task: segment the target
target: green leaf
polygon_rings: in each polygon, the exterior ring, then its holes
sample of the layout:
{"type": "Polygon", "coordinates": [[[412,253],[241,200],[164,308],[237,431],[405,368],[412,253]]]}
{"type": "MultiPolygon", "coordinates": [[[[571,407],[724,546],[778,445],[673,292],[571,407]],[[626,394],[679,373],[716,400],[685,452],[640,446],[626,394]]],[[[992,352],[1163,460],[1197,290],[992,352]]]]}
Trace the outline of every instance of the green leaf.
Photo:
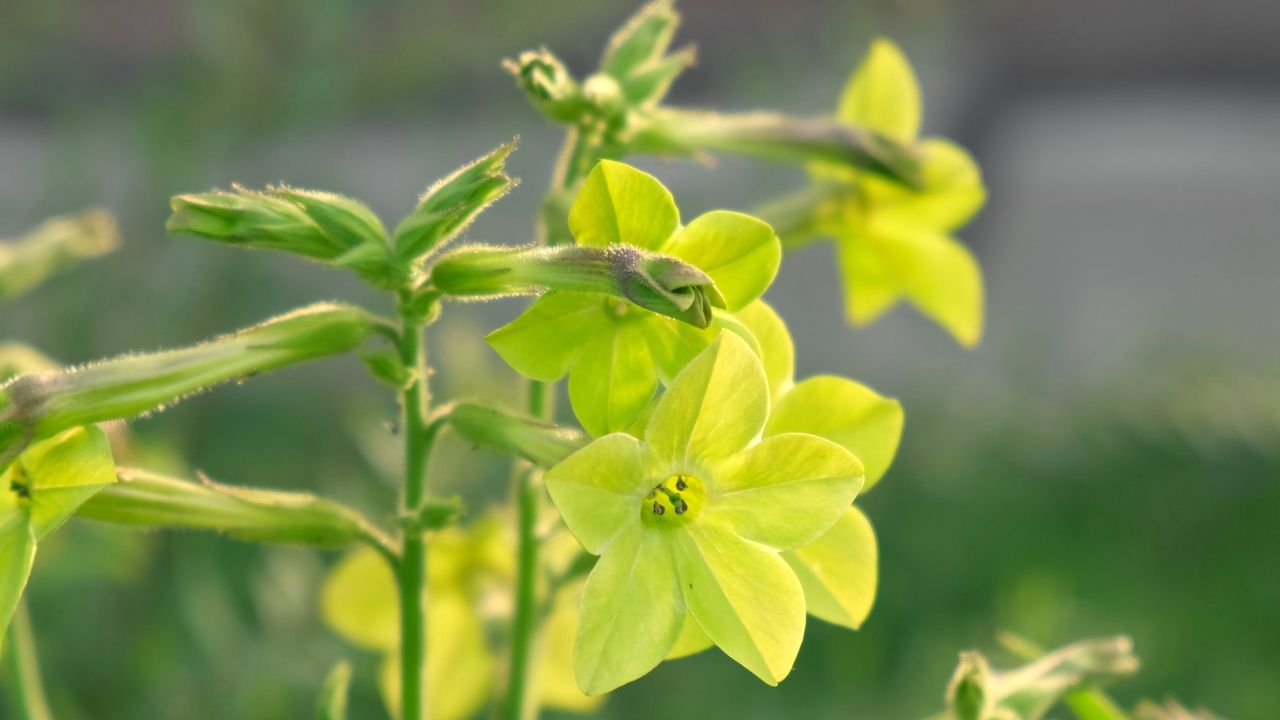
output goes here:
{"type": "Polygon", "coordinates": [[[449,424],[463,439],[475,445],[507,455],[528,460],[542,467],[550,467],[562,461],[585,444],[586,439],[580,431],[552,424],[503,409],[465,402],[453,407],[449,413],[449,424]]]}
{"type": "Polygon", "coordinates": [[[569,223],[571,231],[579,245],[596,246],[623,243],[658,252],[679,226],[679,213],[670,192],[653,176],[622,163],[604,160],[596,165],[584,182],[570,210],[569,223]]]}
{"type": "Polygon", "coordinates": [[[391,651],[399,646],[399,611],[396,581],[387,561],[370,548],[360,548],[344,556],[334,567],[325,582],[321,592],[321,615],[328,626],[352,643],[371,650],[391,651]]]}
{"type": "Polygon", "coordinates": [[[845,378],[824,375],[809,378],[797,384],[776,401],[765,431],[766,436],[782,433],[807,433],[825,438],[841,445],[859,458],[867,471],[864,492],[876,484],[888,469],[897,451],[904,423],[903,411],[898,401],[881,396],[865,386],[845,378]]]}
{"type": "Polygon", "coordinates": [[[770,437],[740,453],[710,465],[710,475],[715,478],[715,502],[708,510],[708,521],[711,514],[745,538],[778,549],[791,549],[813,542],[833,525],[853,500],[863,483],[863,467],[855,456],[834,442],[803,433],[787,433],[770,437]]]}
{"type": "Polygon", "coordinates": [[[604,313],[604,298],[591,294],[550,292],[536,300],[514,321],[488,335],[486,340],[509,366],[525,377],[544,382],[554,382],[567,374],[592,339],[611,331],[610,321],[604,313]]]}
{"type": "Polygon", "coordinates": [[[986,191],[980,169],[966,150],[950,141],[937,138],[927,138],[920,143],[924,177],[921,189],[913,190],[870,176],[861,179],[861,186],[869,206],[876,216],[896,224],[951,232],[968,223],[986,202],[986,191]]]}
{"type": "MultiPolygon", "coordinates": [[[[619,532],[588,577],[580,609],[580,622],[574,654],[574,670],[579,685],[589,696],[607,692],[646,674],[664,659],[680,634],[683,605],[676,576],[669,566],[672,537],[678,534],[642,530],[639,522],[633,522],[619,532]]],[[[638,521],[637,503],[631,502],[630,509],[638,521]]]]}
{"type": "Polygon", "coordinates": [[[69,430],[47,440],[34,444],[23,453],[9,470],[10,484],[22,483],[28,496],[30,520],[36,539],[40,540],[59,526],[85,502],[104,488],[116,482],[116,470],[107,435],[95,425],[69,430]]]}
{"type": "Polygon", "coordinates": [[[646,441],[655,457],[668,461],[709,462],[729,456],[743,449],[762,429],[769,412],[768,385],[761,362],[742,339],[732,333],[723,334],[687,366],[660,400],[646,429],[646,441]]]}
{"type": "Polygon", "coordinates": [[[711,277],[724,297],[728,311],[737,311],[760,296],[773,281],[781,262],[781,244],[769,225],[751,216],[736,212],[721,210],[709,212],[697,218],[681,230],[663,247],[664,251],[701,269],[711,277]]]}
{"type": "Polygon", "coordinates": [[[576,417],[589,434],[596,437],[625,430],[641,413],[652,398],[658,385],[657,371],[651,358],[642,327],[634,322],[617,324],[611,331],[600,334],[584,348],[578,362],[569,373],[568,395],[576,417]]]}
{"type": "Polygon", "coordinates": [[[689,611],[707,636],[728,655],[770,685],[776,685],[789,674],[803,638],[805,623],[804,594],[797,577],[777,554],[757,544],[745,540],[729,530],[709,522],[694,522],[687,532],[673,533],[680,587],[689,611]]]}
{"type": "MultiPolygon", "coordinates": [[[[36,550],[36,541],[32,527],[25,509],[16,505],[10,498],[6,507],[0,499],[0,641],[2,641],[20,601],[31,570],[36,550]]],[[[13,496],[6,492],[1,494],[8,498],[13,496]]]]}
{"type": "Polygon", "coordinates": [[[782,556],[799,578],[804,591],[808,613],[823,620],[855,630],[861,626],[871,611],[877,590],[877,543],[871,524],[857,506],[848,508],[837,522],[817,540],[803,547],[786,552],[782,556]]]}
{"type": "Polygon", "coordinates": [[[873,129],[901,142],[910,143],[918,136],[922,115],[920,91],[916,77],[908,61],[896,44],[886,38],[876,38],[868,53],[851,78],[839,102],[836,118],[850,125],[873,129]]]}
{"type": "MultiPolygon", "coordinates": [[[[794,374],[794,363],[795,353],[792,339],[785,323],[772,307],[761,299],[751,303],[736,313],[737,318],[754,337],[760,350],[759,355],[762,361],[772,396],[775,400],[792,385],[794,374]]],[[[777,413],[777,408],[772,412],[777,413]]]]}
{"type": "Polygon", "coordinates": [[[352,676],[352,668],[349,662],[343,661],[334,666],[326,678],[320,694],[315,715],[318,720],[347,720],[348,693],[352,676]]]}
{"type": "Polygon", "coordinates": [[[516,182],[505,173],[505,162],[517,143],[513,140],[454,172],[433,185],[423,194],[414,210],[399,223],[394,232],[393,242],[397,256],[403,261],[410,264],[418,263],[457,236],[485,209],[515,186],[516,182]]]}
{"type": "Polygon", "coordinates": [[[650,488],[643,485],[649,474],[648,460],[637,439],[622,433],[615,433],[596,440],[547,472],[545,479],[547,490],[569,529],[587,551],[599,555],[615,536],[627,528],[640,524],[639,509],[643,496],[650,488]]]}

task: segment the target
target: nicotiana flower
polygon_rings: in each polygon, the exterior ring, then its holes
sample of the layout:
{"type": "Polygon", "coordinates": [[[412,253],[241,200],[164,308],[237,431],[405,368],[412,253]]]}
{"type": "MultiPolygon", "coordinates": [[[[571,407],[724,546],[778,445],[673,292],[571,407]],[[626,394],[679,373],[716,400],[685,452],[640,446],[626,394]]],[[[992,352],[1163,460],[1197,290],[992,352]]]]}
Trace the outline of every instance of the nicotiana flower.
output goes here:
{"type": "Polygon", "coordinates": [[[589,552],[601,556],[585,584],[573,665],[579,686],[590,695],[606,692],[645,674],[674,651],[683,631],[692,624],[727,654],[769,684],[776,684],[791,671],[805,628],[805,594],[800,578],[779,552],[807,546],[836,525],[863,484],[863,466],[853,454],[836,443],[805,433],[783,433],[759,440],[769,415],[770,393],[762,362],[741,338],[725,332],[684,368],[655,406],[642,440],[620,432],[599,438],[546,473],[546,485],[568,528],[589,552]]]}
{"type": "Polygon", "coordinates": [[[919,86],[911,66],[896,45],[885,39],[877,39],[847,85],[836,112],[837,120],[847,125],[875,130],[895,140],[914,146],[921,156],[923,181],[920,189],[912,189],[867,172],[826,165],[813,165],[814,187],[763,212],[776,222],[788,246],[818,236],[835,237],[845,289],[847,318],[855,325],[867,325],[904,298],[945,328],[964,346],[976,345],[982,333],[984,292],[981,270],[969,249],[951,234],[969,222],[985,202],[986,194],[979,168],[964,148],[940,138],[919,139],[922,112],[919,86]]]}
{"type": "MultiPolygon", "coordinates": [[[[509,597],[515,576],[514,544],[503,534],[507,523],[491,515],[466,528],[454,527],[432,535],[428,545],[427,638],[425,680],[430,691],[431,717],[437,720],[458,720],[475,715],[489,698],[499,667],[487,643],[487,622],[510,615],[509,597]]],[[[399,696],[399,606],[395,579],[385,560],[369,547],[350,552],[335,567],[326,582],[322,594],[322,612],[327,624],[351,643],[384,654],[378,685],[387,704],[395,712],[399,696]]],[[[560,586],[549,601],[549,613],[537,642],[535,676],[529,680],[542,706],[582,712],[598,706],[600,699],[587,697],[575,686],[570,669],[572,642],[577,626],[576,604],[581,592],[581,580],[560,586]]],[[[576,543],[563,530],[547,542],[546,560],[567,563],[567,554],[577,552],[576,543]]]]}
{"type": "Polygon", "coordinates": [[[568,222],[578,246],[631,245],[677,258],[706,272],[724,298],[726,312],[716,312],[710,327],[703,329],[665,317],[619,299],[591,293],[551,292],[536,300],[518,319],[488,335],[488,341],[507,363],[526,377],[550,383],[568,374],[569,399],[579,421],[594,437],[627,428],[650,402],[660,381],[667,383],[726,327],[744,333],[731,315],[760,296],[775,277],[781,258],[781,244],[767,223],[733,211],[711,211],[682,226],[671,193],[654,177],[621,163],[603,160],[587,177],[572,206],[568,222]]]}
{"type": "Polygon", "coordinates": [[[0,639],[2,639],[24,591],[33,563],[38,543],[70,517],[78,507],[99,491],[116,481],[115,466],[106,434],[95,425],[70,429],[29,446],[0,472],[0,639]]]}

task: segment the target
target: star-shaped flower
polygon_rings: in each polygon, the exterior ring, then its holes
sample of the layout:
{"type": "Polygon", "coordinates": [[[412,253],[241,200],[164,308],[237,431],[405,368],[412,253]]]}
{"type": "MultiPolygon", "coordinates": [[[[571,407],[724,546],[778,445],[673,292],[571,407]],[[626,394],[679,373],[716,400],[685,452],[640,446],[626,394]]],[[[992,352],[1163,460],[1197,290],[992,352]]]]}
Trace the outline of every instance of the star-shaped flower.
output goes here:
{"type": "Polygon", "coordinates": [[[919,138],[922,112],[918,80],[904,55],[891,41],[878,39],[853,75],[839,103],[835,119],[847,125],[878,131],[891,139],[913,146],[921,156],[923,181],[920,189],[912,189],[867,172],[826,165],[813,165],[814,187],[765,211],[765,217],[791,217],[790,227],[781,231],[789,246],[817,236],[834,237],[845,288],[846,312],[851,323],[859,326],[872,322],[904,298],[946,329],[964,346],[976,345],[982,333],[984,296],[981,270],[971,251],[951,234],[969,222],[985,203],[986,194],[979,168],[964,148],[942,138],[919,138]]]}
{"type": "Polygon", "coordinates": [[[833,442],[805,433],[783,433],[759,440],[769,415],[769,389],[762,362],[739,336],[725,332],[685,368],[658,402],[641,441],[622,432],[602,437],[547,472],[546,485],[568,528],[588,551],[600,557],[585,586],[573,661],[578,684],[589,694],[604,693],[645,674],[670,654],[685,627],[692,623],[727,654],[769,684],[776,684],[790,673],[805,627],[805,596],[800,580],[779,552],[808,545],[839,521],[863,483],[863,465],[852,453],[833,442]]]}
{"type": "Polygon", "coordinates": [[[781,245],[769,225],[750,216],[730,211],[711,211],[682,226],[672,195],[654,177],[621,163],[603,160],[587,177],[570,210],[569,226],[579,246],[626,244],[673,256],[702,270],[711,277],[723,298],[726,312],[716,312],[709,328],[697,328],[611,297],[589,293],[551,292],[536,300],[518,319],[488,335],[488,341],[507,363],[527,378],[550,382],[569,374],[569,400],[579,421],[594,437],[625,429],[635,420],[652,398],[660,381],[667,383],[724,328],[738,326],[731,314],[759,297],[774,279],[781,259],[781,245]]]}

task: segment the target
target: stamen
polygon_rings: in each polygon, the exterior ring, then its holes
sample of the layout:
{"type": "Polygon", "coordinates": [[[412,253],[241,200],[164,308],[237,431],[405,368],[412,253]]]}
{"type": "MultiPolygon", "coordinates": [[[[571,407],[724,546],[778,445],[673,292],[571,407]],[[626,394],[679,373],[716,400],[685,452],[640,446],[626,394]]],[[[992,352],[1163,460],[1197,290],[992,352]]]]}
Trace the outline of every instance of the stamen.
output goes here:
{"type": "Polygon", "coordinates": [[[655,501],[653,504],[653,513],[656,515],[662,515],[665,513],[665,509],[659,502],[655,501]]]}

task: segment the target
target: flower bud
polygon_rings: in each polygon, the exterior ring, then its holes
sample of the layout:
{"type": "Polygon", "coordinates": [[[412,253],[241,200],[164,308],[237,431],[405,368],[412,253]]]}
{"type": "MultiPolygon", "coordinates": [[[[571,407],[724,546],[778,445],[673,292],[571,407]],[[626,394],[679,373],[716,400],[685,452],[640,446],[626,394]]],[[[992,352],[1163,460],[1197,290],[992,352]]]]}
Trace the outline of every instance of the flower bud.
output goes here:
{"type": "Polygon", "coordinates": [[[606,294],[624,299],[649,310],[703,328],[711,323],[713,307],[725,307],[725,300],[709,276],[699,269],[675,258],[627,245],[602,246],[563,246],[552,248],[505,248],[489,246],[466,246],[445,256],[432,268],[431,283],[444,294],[462,297],[491,297],[515,294],[534,294],[547,289],[606,294]]]}
{"type": "Polygon", "coordinates": [[[159,409],[213,385],[318,358],[344,353],[358,346],[380,327],[380,321],[365,311],[347,305],[324,303],[304,308],[197,346],[164,352],[126,356],[70,370],[20,376],[0,386],[0,469],[25,445],[72,427],[134,416],[159,409]]]}
{"type": "Polygon", "coordinates": [[[533,103],[547,118],[559,123],[576,123],[589,107],[579,86],[563,63],[545,48],[534,51],[526,51],[520,54],[516,60],[504,60],[503,67],[515,76],[519,85],[533,103]]]}
{"type": "Polygon", "coordinates": [[[0,300],[6,300],[28,291],[49,277],[82,260],[103,255],[119,247],[120,239],[115,220],[107,211],[98,209],[48,220],[14,243],[0,244],[0,300]]]}
{"type": "Polygon", "coordinates": [[[854,128],[821,118],[796,118],[774,113],[723,114],[682,110],[662,109],[651,113],[634,138],[633,151],[641,153],[695,155],[703,151],[716,150],[789,162],[824,162],[845,165],[875,173],[912,187],[919,187],[922,182],[921,163],[914,150],[874,131],[854,128]]]}
{"type": "Polygon", "coordinates": [[[309,494],[228,486],[207,481],[196,483],[123,467],[118,472],[119,481],[97,494],[78,509],[78,516],[125,525],[212,530],[246,541],[301,544],[334,547],[377,538],[377,531],[357,513],[338,503],[309,494]]]}
{"type": "Polygon", "coordinates": [[[508,411],[475,403],[466,402],[454,406],[449,414],[450,425],[466,441],[483,448],[506,455],[525,459],[541,467],[551,467],[585,445],[587,439],[580,431],[551,424],[508,411]]]}

